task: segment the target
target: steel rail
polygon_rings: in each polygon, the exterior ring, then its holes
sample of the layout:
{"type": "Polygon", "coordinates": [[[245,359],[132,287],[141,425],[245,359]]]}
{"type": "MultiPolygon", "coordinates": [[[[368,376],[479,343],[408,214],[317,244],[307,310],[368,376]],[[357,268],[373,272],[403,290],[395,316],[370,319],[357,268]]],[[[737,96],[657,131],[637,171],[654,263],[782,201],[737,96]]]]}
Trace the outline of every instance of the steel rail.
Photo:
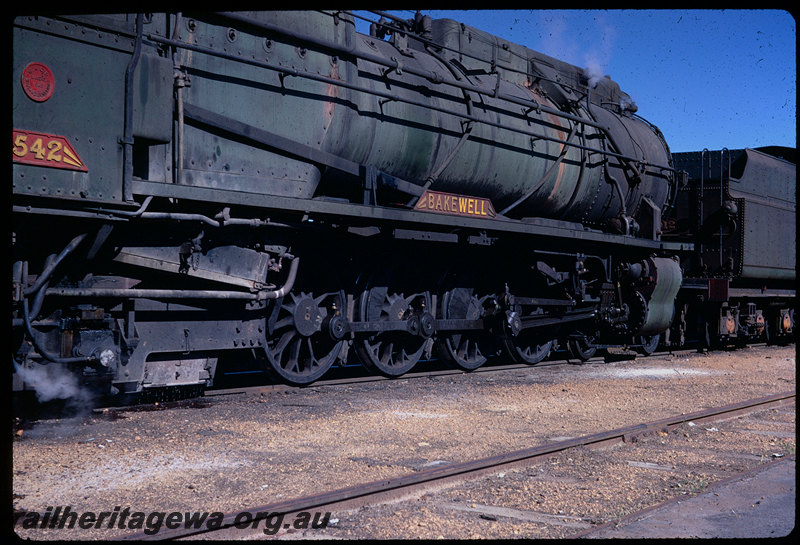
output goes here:
{"type": "MultiPolygon", "coordinates": [[[[443,369],[411,371],[398,377],[389,377],[378,374],[367,374],[338,378],[323,378],[305,387],[318,388],[381,381],[399,381],[440,376],[461,375],[499,372],[513,370],[530,370],[534,372],[545,367],[567,365],[575,359],[557,355],[555,359],[546,359],[533,366],[529,364],[486,364],[471,371],[466,371],[459,368],[447,368],[443,369]]],[[[268,382],[257,385],[225,388],[214,388],[208,389],[202,394],[204,398],[210,398],[226,395],[236,395],[248,393],[260,393],[283,392],[302,388],[278,382],[268,382]]],[[[671,351],[658,351],[646,357],[640,354],[620,355],[615,357],[614,361],[632,358],[655,358],[668,355],[677,356],[697,353],[696,348],[671,351]]],[[[596,355],[579,365],[598,364],[604,364],[604,356],[596,355]]],[[[333,368],[326,376],[336,376],[333,368]]],[[[119,407],[118,410],[123,411],[129,407],[119,407]]],[[[54,326],[59,325],[55,322],[47,325],[54,326]]],[[[749,346],[759,346],[755,344],[749,346]]]]}
{"type": "MultiPolygon", "coordinates": [[[[546,359],[533,366],[529,364],[487,364],[471,371],[466,371],[459,368],[450,368],[425,371],[412,371],[397,377],[389,377],[377,374],[367,374],[338,378],[323,378],[304,388],[320,388],[380,381],[402,381],[429,377],[489,373],[514,370],[530,370],[534,372],[545,367],[567,365],[575,359],[562,356],[558,356],[554,359],[546,359]]],[[[201,396],[208,399],[219,396],[252,393],[261,394],[297,390],[302,387],[290,385],[278,382],[267,382],[259,385],[224,388],[213,388],[205,390],[201,396]]],[[[661,356],[679,356],[689,354],[697,354],[695,348],[670,351],[658,351],[648,356],[628,354],[613,355],[607,362],[604,361],[606,356],[595,355],[585,362],[580,362],[580,365],[598,364],[631,359],[643,360],[657,358],[661,356]]],[[[765,346],[765,343],[755,343],[748,346],[765,346]]],[[[128,405],[116,409],[121,411],[128,410],[128,405]]],[[[56,326],[58,322],[53,322],[45,325],[56,326]]],[[[335,376],[334,370],[330,370],[328,375],[335,376]]],[[[615,345],[611,348],[621,348],[615,345]]]]}
{"type": "MultiPolygon", "coordinates": [[[[285,515],[313,510],[353,508],[364,505],[377,503],[406,496],[421,489],[451,481],[475,478],[494,471],[521,465],[529,465],[557,455],[568,449],[578,447],[599,448],[622,442],[635,442],[642,436],[679,427],[690,421],[699,422],[729,418],[739,414],[795,401],[796,394],[794,390],[724,406],[671,417],[535,447],[523,449],[471,461],[445,465],[394,478],[380,480],[309,496],[276,502],[252,509],[246,510],[252,513],[279,514],[285,515]]],[[[162,539],[174,539],[234,528],[235,514],[227,514],[218,528],[169,529],[152,535],[138,533],[120,536],[119,540],[162,539]]],[[[251,526],[254,521],[249,519],[247,526],[251,526]]]]}

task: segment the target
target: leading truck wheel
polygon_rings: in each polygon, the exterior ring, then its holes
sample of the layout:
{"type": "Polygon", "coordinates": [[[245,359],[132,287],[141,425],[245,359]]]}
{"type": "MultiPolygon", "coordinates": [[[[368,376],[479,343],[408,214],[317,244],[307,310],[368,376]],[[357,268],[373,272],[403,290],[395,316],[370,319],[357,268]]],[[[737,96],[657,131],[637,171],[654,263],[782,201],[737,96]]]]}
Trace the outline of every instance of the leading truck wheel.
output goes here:
{"type": "Polygon", "coordinates": [[[552,340],[548,341],[543,341],[537,338],[533,335],[528,335],[521,338],[506,341],[506,350],[511,359],[518,363],[523,363],[529,365],[534,365],[539,363],[548,357],[551,351],[553,343],[552,340]]]}
{"type": "Polygon", "coordinates": [[[503,346],[507,355],[516,363],[523,363],[529,365],[534,365],[539,363],[549,356],[553,345],[553,341],[543,339],[536,328],[522,329],[522,322],[519,314],[520,306],[515,306],[514,310],[506,311],[506,318],[504,322],[503,346]]]}
{"type": "Polygon", "coordinates": [[[567,347],[571,356],[583,363],[587,361],[595,355],[597,349],[593,344],[593,340],[585,336],[577,338],[572,338],[567,341],[567,347]]]}
{"type": "Polygon", "coordinates": [[[638,339],[641,345],[642,346],[637,346],[634,350],[638,353],[645,356],[649,356],[653,354],[656,350],[660,342],[661,336],[660,334],[650,336],[640,336],[638,339]]]}

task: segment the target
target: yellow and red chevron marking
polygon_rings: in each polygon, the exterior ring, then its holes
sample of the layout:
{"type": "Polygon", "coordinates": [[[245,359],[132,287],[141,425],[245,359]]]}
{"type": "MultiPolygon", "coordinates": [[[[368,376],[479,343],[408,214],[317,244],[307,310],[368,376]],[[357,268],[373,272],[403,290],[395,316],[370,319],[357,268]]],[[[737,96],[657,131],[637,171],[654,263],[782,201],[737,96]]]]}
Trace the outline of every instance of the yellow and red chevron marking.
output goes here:
{"type": "Polygon", "coordinates": [[[14,129],[12,139],[13,144],[12,151],[13,162],[42,166],[59,168],[87,172],[88,169],[67,139],[62,136],[23,130],[14,129]]]}

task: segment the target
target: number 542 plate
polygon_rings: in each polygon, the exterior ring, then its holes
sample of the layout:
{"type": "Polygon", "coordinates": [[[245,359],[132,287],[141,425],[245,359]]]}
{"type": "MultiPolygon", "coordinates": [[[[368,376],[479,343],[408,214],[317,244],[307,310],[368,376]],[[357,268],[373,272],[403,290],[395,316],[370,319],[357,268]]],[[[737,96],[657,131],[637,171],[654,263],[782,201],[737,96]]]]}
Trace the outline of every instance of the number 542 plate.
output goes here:
{"type": "Polygon", "coordinates": [[[29,131],[18,130],[14,129],[13,136],[12,158],[14,162],[42,166],[59,168],[87,172],[87,168],[67,139],[61,136],[29,131]]]}

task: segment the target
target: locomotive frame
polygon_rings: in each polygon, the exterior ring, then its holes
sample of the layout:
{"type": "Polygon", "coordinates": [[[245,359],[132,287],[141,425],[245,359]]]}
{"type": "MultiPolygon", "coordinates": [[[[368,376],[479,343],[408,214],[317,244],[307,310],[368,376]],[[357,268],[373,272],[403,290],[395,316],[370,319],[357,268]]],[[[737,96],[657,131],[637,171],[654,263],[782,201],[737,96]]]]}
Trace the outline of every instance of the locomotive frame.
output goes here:
{"type": "MultiPolygon", "coordinates": [[[[28,96],[15,87],[13,220],[14,224],[13,309],[15,388],[24,388],[25,370],[58,365],[118,396],[131,397],[174,389],[195,391],[212,384],[220,356],[252,351],[280,378],[292,384],[310,384],[336,363],[358,358],[369,370],[399,377],[434,351],[462,369],[473,370],[501,351],[518,363],[538,364],[559,344],[580,361],[609,346],[626,346],[651,354],[661,340],[677,346],[686,335],[686,308],[673,325],[678,290],[711,289],[712,280],[684,281],[683,261],[695,253],[695,236],[662,237],[662,223],[689,184],[686,174],[675,168],[659,130],[634,115],[636,108],[610,79],[591,87],[575,68],[524,49],[530,61],[520,73],[515,64],[520,48],[494,38],[480,70],[441,42],[478,31],[443,21],[439,41],[431,40],[431,20],[381,19],[370,38],[353,32],[351,15],[343,12],[296,13],[264,17],[246,13],[57,17],[19,17],[15,23],[15,72],[28,96]],[[246,119],[234,98],[226,109],[225,90],[235,86],[263,94],[321,105],[322,125],[307,128],[303,108],[273,114],[278,122],[297,123],[297,136],[246,119]],[[33,68],[43,70],[67,61],[63,41],[106,68],[96,90],[74,90],[90,77],[82,61],[59,67],[61,79],[18,75],[44,56],[33,68]],[[512,180],[501,194],[489,174],[524,168],[501,160],[521,151],[537,160],[538,182],[512,180]],[[80,101],[73,116],[51,116],[58,108],[63,82],[80,101]],[[452,181],[478,163],[483,170],[464,192],[452,181]],[[347,134],[359,122],[384,138],[347,134]],[[75,121],[111,115],[114,120],[82,127],[75,121]],[[469,151],[493,150],[488,159],[470,163],[469,151]],[[576,185],[558,189],[564,172],[575,173],[576,185]],[[409,139],[409,134],[435,133],[435,142],[409,139]],[[530,92],[521,96],[511,83],[521,79],[530,92]],[[207,64],[193,66],[186,58],[208,58],[207,64]],[[532,201],[553,209],[540,215],[532,201]]],[[[773,294],[782,306],[772,330],[784,337],[793,333],[793,290],[773,294]]],[[[761,326],[741,331],[748,339],[766,335],[761,326]]],[[[758,320],[755,309],[741,319],[758,320]]]]}

